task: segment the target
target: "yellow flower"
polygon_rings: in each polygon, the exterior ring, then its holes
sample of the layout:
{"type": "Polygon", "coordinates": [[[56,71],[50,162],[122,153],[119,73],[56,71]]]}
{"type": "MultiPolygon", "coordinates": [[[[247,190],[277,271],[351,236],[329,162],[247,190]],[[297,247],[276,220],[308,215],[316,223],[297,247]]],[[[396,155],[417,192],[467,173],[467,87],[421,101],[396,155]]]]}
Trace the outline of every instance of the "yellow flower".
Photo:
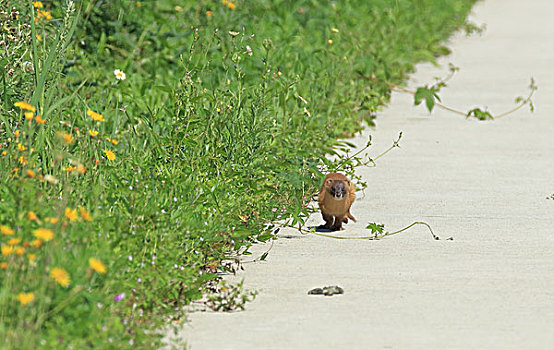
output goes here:
{"type": "Polygon", "coordinates": [[[93,137],[97,136],[99,132],[94,130],[88,130],[88,134],[89,133],[91,137],[93,137]]]}
{"type": "Polygon", "coordinates": [[[19,102],[14,103],[14,106],[24,110],[28,110],[32,112],[35,112],[36,110],[36,108],[29,104],[23,101],[19,101],[19,102]]]}
{"type": "Polygon", "coordinates": [[[33,6],[36,8],[43,8],[43,5],[41,1],[35,1],[34,3],[33,1],[33,6]]]}
{"type": "Polygon", "coordinates": [[[332,28],[331,30],[333,33],[337,33],[340,31],[336,28],[332,28]]]}
{"type": "Polygon", "coordinates": [[[20,134],[20,131],[19,130],[15,130],[14,133],[15,137],[18,138],[20,134]]]}
{"type": "MultiPolygon", "coordinates": [[[[52,230],[45,228],[39,228],[33,231],[33,235],[39,239],[45,241],[49,241],[53,239],[54,235],[52,230]]],[[[39,247],[41,244],[40,242],[39,247]]]]}
{"type": "Polygon", "coordinates": [[[65,170],[67,171],[65,172],[70,172],[77,169],[77,167],[75,166],[67,166],[65,170]]]}
{"type": "Polygon", "coordinates": [[[229,9],[233,10],[237,7],[236,6],[233,2],[229,2],[227,5],[229,9]]]}
{"type": "Polygon", "coordinates": [[[84,174],[86,172],[86,168],[81,164],[78,164],[77,167],[77,172],[81,174],[84,174]]]}
{"type": "Polygon", "coordinates": [[[34,113],[32,112],[25,112],[24,115],[26,120],[32,120],[34,117],[34,113]]]}
{"type": "Polygon", "coordinates": [[[80,207],[79,210],[82,217],[85,221],[92,221],[92,217],[90,213],[83,207],[80,207]]]}
{"type": "Polygon", "coordinates": [[[58,218],[52,217],[48,217],[44,219],[45,221],[49,223],[56,224],[58,222],[58,218]]]}
{"type": "Polygon", "coordinates": [[[37,221],[38,219],[38,217],[35,212],[31,211],[29,211],[27,215],[28,219],[32,221],[37,221]]]}
{"type": "Polygon", "coordinates": [[[42,42],[42,38],[41,37],[37,32],[36,37],[37,41],[42,42]]]}
{"type": "Polygon", "coordinates": [[[330,45],[333,44],[333,40],[330,39],[326,42],[330,45]]]}
{"type": "Polygon", "coordinates": [[[213,15],[212,11],[206,11],[206,15],[207,17],[211,17],[213,15]]]}
{"type": "Polygon", "coordinates": [[[38,114],[35,118],[35,121],[39,124],[43,124],[47,121],[45,119],[41,119],[43,118],[39,115],[38,114]]]}
{"type": "Polygon", "coordinates": [[[91,116],[94,121],[98,121],[101,122],[105,121],[104,117],[100,114],[91,110],[88,110],[87,113],[87,115],[91,116]]]}
{"type": "Polygon", "coordinates": [[[113,161],[116,157],[115,155],[111,150],[105,149],[104,152],[107,158],[111,161],[113,161]]]}
{"type": "Polygon", "coordinates": [[[104,264],[99,260],[94,258],[90,258],[89,260],[89,264],[91,268],[97,272],[102,274],[106,273],[107,270],[104,264]]]}
{"type": "Polygon", "coordinates": [[[36,255],[31,253],[27,255],[28,259],[31,261],[35,260],[36,259],[36,255]]]}
{"type": "Polygon", "coordinates": [[[17,146],[19,151],[24,151],[28,148],[26,147],[20,143],[19,142],[17,146]]]}
{"type": "Polygon", "coordinates": [[[21,239],[19,238],[13,238],[8,241],[8,245],[12,245],[12,246],[17,244],[21,242],[21,239]]]}
{"type": "Polygon", "coordinates": [[[65,208],[65,217],[71,221],[73,221],[78,218],[77,213],[77,209],[65,208]]]}
{"type": "Polygon", "coordinates": [[[51,20],[52,18],[51,13],[47,11],[41,11],[39,10],[37,11],[38,17],[45,17],[46,20],[51,20]]]}
{"type": "Polygon", "coordinates": [[[43,240],[37,239],[31,242],[31,246],[32,246],[36,248],[40,248],[42,245],[42,241],[43,240]]]}
{"type": "Polygon", "coordinates": [[[23,155],[18,158],[18,162],[23,165],[26,165],[28,162],[27,158],[23,155]]]}
{"type": "Polygon", "coordinates": [[[70,282],[70,277],[66,270],[62,268],[55,267],[51,269],[50,276],[53,279],[59,284],[64,287],[65,287],[69,286],[70,282]]]}
{"type": "Polygon", "coordinates": [[[0,264],[0,268],[3,269],[7,269],[8,264],[6,263],[8,262],[1,262],[0,264]]]}
{"type": "Polygon", "coordinates": [[[34,293],[30,292],[31,293],[19,293],[17,297],[18,301],[22,304],[20,305],[25,305],[34,300],[35,296],[34,297],[34,293]]]}
{"type": "Polygon", "coordinates": [[[13,252],[13,247],[11,246],[6,245],[2,245],[0,249],[1,249],[1,254],[4,256],[8,256],[12,254],[13,252]]]}
{"type": "Polygon", "coordinates": [[[8,153],[8,152],[4,150],[2,153],[2,156],[6,156],[8,153]]]}
{"type": "Polygon", "coordinates": [[[72,135],[68,133],[63,133],[63,139],[66,144],[71,144],[73,141],[74,140],[72,135]]]}
{"type": "Polygon", "coordinates": [[[14,230],[7,226],[3,225],[1,225],[0,228],[0,232],[4,235],[12,235],[14,234],[14,230]]]}
{"type": "Polygon", "coordinates": [[[34,178],[35,176],[35,172],[32,170],[27,170],[27,176],[30,178],[34,178]]]}
{"type": "Polygon", "coordinates": [[[15,250],[15,254],[19,256],[23,255],[25,253],[25,249],[22,247],[16,247],[15,250]]]}

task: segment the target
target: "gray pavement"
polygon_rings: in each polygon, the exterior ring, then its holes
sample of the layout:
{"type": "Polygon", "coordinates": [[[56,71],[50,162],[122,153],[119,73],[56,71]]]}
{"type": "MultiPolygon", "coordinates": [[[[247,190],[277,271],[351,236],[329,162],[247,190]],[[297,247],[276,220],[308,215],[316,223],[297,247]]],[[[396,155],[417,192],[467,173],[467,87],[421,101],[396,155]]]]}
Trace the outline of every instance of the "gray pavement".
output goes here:
{"type": "MultiPolygon", "coordinates": [[[[438,109],[430,116],[423,107],[413,107],[411,95],[394,94],[390,105],[378,116],[377,127],[354,139],[356,144],[363,145],[371,133],[374,137],[373,155],[388,147],[400,131],[405,132],[400,147],[378,161],[378,167],[358,169],[370,186],[353,205],[352,212],[359,222],[349,225],[339,234],[355,236],[365,233],[366,222],[381,222],[392,231],[416,220],[427,221],[441,238],[454,237],[453,241],[433,241],[424,227],[415,227],[409,231],[378,241],[342,241],[287,232],[288,237],[277,240],[266,262],[245,264],[246,271],[230,279],[237,282],[244,278],[246,288],[261,291],[256,300],[247,305],[247,311],[229,313],[195,312],[175,337],[186,340],[191,349],[554,349],[554,200],[546,200],[554,190],[554,0],[491,0],[477,3],[473,16],[475,22],[488,24],[483,36],[457,36],[451,40],[452,55],[440,60],[444,68],[421,64],[409,85],[418,86],[443,73],[449,61],[462,68],[441,94],[444,103],[465,109],[484,104],[494,113],[513,107],[514,96],[525,95],[530,76],[535,76],[539,87],[535,100],[536,112],[532,115],[526,108],[501,120],[482,122],[471,120],[438,109]],[[337,284],[345,289],[345,294],[331,297],[306,295],[311,288],[337,284]]],[[[323,222],[318,214],[309,219],[312,225],[323,222]]],[[[253,251],[262,252],[268,247],[260,244],[253,251]]]]}

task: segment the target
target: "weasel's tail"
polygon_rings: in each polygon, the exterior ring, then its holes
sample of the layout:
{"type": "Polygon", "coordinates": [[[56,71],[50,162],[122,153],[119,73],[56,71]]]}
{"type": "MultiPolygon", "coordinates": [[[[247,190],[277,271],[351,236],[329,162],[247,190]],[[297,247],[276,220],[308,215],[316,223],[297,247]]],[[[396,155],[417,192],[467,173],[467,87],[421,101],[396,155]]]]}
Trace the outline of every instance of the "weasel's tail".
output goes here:
{"type": "Polygon", "coordinates": [[[348,212],[347,217],[355,222],[357,222],[357,221],[352,215],[350,212],[348,212]]]}

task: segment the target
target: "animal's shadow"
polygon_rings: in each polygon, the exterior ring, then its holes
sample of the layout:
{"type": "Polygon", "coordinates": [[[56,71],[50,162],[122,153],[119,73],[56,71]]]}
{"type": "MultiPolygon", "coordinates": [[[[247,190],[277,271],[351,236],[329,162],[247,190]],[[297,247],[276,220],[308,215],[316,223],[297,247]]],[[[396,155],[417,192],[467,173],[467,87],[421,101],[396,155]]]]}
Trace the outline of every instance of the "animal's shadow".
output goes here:
{"type": "Polygon", "coordinates": [[[340,230],[334,230],[321,227],[324,225],[318,225],[316,226],[308,226],[308,229],[315,229],[316,232],[320,232],[325,233],[336,232],[340,230]]]}

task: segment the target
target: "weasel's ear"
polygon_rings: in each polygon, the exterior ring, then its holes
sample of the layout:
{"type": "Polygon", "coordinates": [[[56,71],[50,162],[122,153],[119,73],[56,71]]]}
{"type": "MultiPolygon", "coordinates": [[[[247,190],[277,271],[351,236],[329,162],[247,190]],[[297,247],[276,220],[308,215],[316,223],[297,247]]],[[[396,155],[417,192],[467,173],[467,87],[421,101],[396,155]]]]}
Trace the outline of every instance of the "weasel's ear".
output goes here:
{"type": "Polygon", "coordinates": [[[333,184],[333,180],[332,179],[328,179],[326,182],[326,185],[331,186],[333,184]]]}

